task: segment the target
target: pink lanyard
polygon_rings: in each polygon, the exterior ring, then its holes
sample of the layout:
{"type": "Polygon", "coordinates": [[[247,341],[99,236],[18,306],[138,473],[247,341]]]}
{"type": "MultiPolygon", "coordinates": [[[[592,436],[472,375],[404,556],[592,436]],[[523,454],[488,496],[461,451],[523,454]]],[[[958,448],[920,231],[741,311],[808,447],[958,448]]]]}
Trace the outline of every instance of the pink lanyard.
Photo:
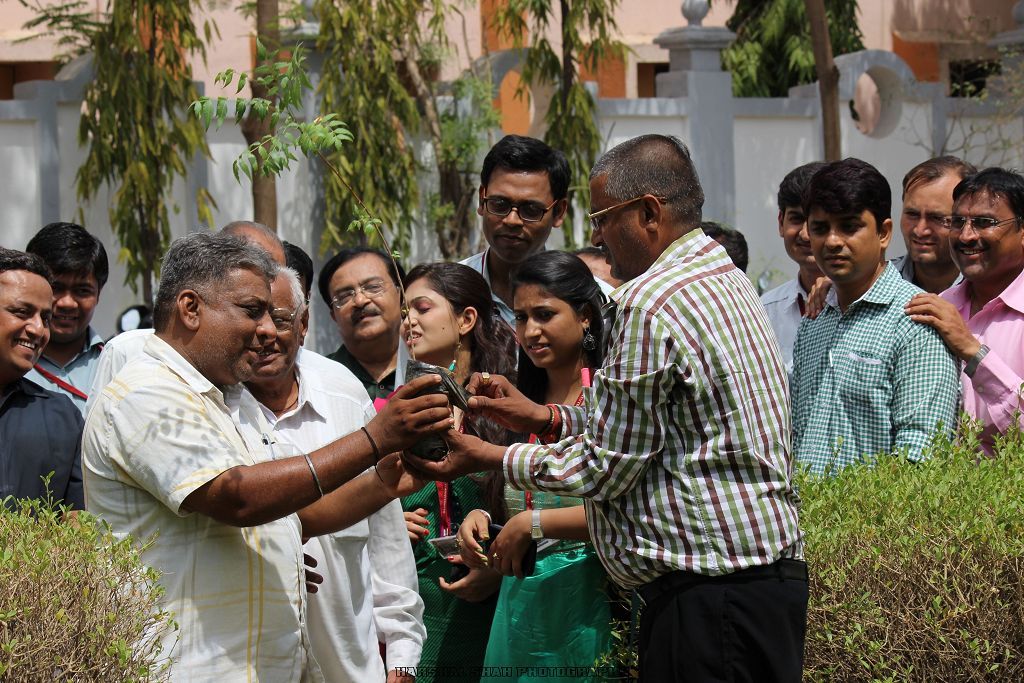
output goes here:
{"type": "MultiPolygon", "coordinates": [[[[449,496],[450,490],[450,486],[448,482],[435,482],[439,503],[440,528],[439,532],[440,536],[447,536],[451,535],[451,518],[449,506],[450,502],[449,496]]],[[[459,432],[464,433],[464,425],[460,424],[459,432]]]]}

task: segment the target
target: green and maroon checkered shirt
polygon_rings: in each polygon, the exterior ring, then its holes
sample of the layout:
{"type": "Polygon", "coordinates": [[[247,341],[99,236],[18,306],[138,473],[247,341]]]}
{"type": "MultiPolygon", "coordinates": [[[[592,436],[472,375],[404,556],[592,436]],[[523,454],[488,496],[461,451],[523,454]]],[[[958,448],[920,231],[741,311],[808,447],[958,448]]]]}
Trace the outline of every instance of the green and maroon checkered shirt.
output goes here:
{"type": "Polygon", "coordinates": [[[714,576],[801,555],[801,536],[798,527],[798,498],[792,486],[786,372],[775,336],[753,285],[718,244],[696,229],[675,241],[645,273],[614,292],[620,310],[611,332],[606,366],[595,373],[589,408],[561,407],[564,439],[552,445],[513,445],[505,453],[505,471],[512,486],[586,497],[589,530],[605,567],[619,584],[632,588],[676,569],[714,576]]]}
{"type": "Polygon", "coordinates": [[[865,293],[842,313],[835,290],[829,292],[825,307],[817,318],[802,321],[794,346],[793,401],[794,451],[797,462],[817,475],[834,475],[846,466],[864,459],[901,452],[916,461],[937,431],[949,433],[955,425],[959,396],[959,365],[934,329],[914,322],[904,312],[904,306],[921,290],[905,280],[891,263],[865,293]]]}

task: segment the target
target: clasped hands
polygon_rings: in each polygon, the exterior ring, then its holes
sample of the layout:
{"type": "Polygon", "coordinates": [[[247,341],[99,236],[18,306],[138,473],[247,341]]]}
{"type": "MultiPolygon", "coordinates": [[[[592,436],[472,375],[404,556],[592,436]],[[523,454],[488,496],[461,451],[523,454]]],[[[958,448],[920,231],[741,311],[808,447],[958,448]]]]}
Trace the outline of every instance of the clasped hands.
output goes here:
{"type": "Polygon", "coordinates": [[[531,516],[529,511],[521,512],[511,517],[494,539],[489,539],[489,530],[490,520],[482,510],[473,510],[465,518],[458,530],[457,537],[462,562],[471,568],[490,567],[503,575],[523,578],[522,561],[532,541],[531,530],[531,516]],[[489,541],[486,552],[480,541],[489,541]]]}

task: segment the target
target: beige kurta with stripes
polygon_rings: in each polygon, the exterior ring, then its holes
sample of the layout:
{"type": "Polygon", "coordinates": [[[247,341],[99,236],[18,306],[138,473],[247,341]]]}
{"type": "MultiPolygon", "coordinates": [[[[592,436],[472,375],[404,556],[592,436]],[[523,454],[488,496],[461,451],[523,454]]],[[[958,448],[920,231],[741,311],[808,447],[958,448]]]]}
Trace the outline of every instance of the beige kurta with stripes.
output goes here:
{"type": "Polygon", "coordinates": [[[140,541],[156,537],[143,556],[145,562],[162,572],[163,606],[173,613],[179,629],[164,639],[165,652],[172,656],[172,681],[264,681],[270,683],[319,679],[319,670],[307,660],[308,641],[303,632],[305,598],[300,521],[295,514],[257,527],[236,528],[181,509],[182,502],[194,490],[230,468],[269,459],[258,444],[247,443],[238,430],[219,390],[159,336],[146,340],[145,353],[125,366],[90,407],[83,439],[83,469],[87,509],[106,520],[118,535],[129,535],[140,541]]]}

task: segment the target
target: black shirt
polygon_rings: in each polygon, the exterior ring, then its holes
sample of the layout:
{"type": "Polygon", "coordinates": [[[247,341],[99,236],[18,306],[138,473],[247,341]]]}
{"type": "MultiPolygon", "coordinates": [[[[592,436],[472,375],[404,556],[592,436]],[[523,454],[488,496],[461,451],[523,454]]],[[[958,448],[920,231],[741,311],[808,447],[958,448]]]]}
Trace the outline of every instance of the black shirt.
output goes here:
{"type": "Polygon", "coordinates": [[[10,392],[0,400],[0,500],[10,496],[17,498],[45,498],[49,490],[55,502],[62,502],[76,509],[84,509],[84,496],[82,480],[80,450],[84,422],[80,412],[68,397],[45,389],[27,379],[23,378],[10,387],[10,392]],[[52,472],[48,489],[42,479],[52,472]]]}
{"type": "Polygon", "coordinates": [[[380,382],[376,381],[347,349],[342,345],[333,353],[326,357],[340,363],[350,370],[363,385],[372,400],[379,398],[387,398],[395,389],[396,371],[391,372],[383,377],[380,382]]]}

